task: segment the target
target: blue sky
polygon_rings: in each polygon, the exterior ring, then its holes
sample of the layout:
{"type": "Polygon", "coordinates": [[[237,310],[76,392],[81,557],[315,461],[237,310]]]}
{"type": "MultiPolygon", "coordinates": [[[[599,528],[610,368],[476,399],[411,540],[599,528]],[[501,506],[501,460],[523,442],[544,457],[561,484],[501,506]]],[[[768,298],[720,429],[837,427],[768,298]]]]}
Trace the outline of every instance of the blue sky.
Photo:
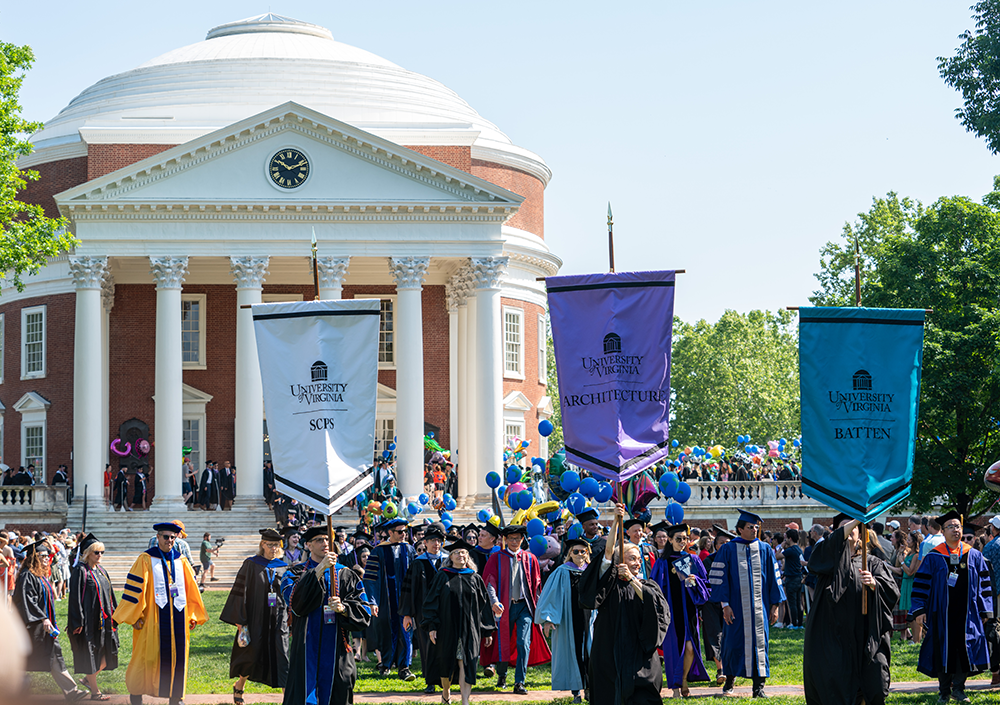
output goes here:
{"type": "Polygon", "coordinates": [[[962,194],[978,199],[990,190],[1000,162],[953,117],[960,97],[939,79],[936,56],[953,54],[960,32],[973,26],[968,2],[915,1],[814,3],[792,2],[469,3],[465,2],[247,2],[177,0],[170,3],[9,3],[0,10],[0,40],[33,46],[38,58],[21,91],[24,113],[31,119],[48,120],[88,85],[177,47],[200,41],[212,26],[268,11],[327,26],[338,40],[359,47],[445,83],[520,145],[541,154],[555,174],[546,192],[546,242],[564,259],[564,274],[607,270],[606,209],[613,202],[618,270],[686,268],[677,289],[677,312],[684,320],[717,319],[726,308],[741,311],[803,304],[814,289],[821,245],[839,236],[843,224],[890,190],[930,203],[940,196],[962,194]]]}

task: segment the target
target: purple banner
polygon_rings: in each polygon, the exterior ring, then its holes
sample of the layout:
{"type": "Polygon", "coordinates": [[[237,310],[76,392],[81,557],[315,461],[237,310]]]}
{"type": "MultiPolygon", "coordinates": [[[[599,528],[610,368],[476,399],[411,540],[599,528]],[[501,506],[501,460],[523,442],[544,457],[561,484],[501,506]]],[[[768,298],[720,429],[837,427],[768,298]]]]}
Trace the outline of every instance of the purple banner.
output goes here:
{"type": "Polygon", "coordinates": [[[567,460],[610,480],[627,480],[669,454],[668,433],[670,385],[670,367],[675,271],[656,271],[550,277],[546,281],[559,387],[564,440],[567,460]]]}

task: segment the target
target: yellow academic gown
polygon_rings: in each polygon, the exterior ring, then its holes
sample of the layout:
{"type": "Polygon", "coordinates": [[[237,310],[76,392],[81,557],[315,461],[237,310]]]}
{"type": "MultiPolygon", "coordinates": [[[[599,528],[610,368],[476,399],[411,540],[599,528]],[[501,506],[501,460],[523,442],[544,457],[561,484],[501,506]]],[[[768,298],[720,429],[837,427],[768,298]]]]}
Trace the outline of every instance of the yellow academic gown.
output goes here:
{"type": "Polygon", "coordinates": [[[174,575],[170,575],[170,560],[163,561],[158,548],[154,547],[141,554],[130,568],[122,598],[112,617],[117,623],[134,625],[141,618],[145,621],[142,629],[133,628],[133,645],[131,658],[126,674],[126,683],[129,693],[135,695],[144,694],[178,701],[184,698],[190,638],[190,623],[204,624],[208,618],[193,571],[188,561],[174,549],[173,553],[174,575]],[[175,580],[178,585],[178,597],[171,598],[170,584],[175,580]],[[158,590],[160,597],[160,605],[156,600],[158,590]]]}

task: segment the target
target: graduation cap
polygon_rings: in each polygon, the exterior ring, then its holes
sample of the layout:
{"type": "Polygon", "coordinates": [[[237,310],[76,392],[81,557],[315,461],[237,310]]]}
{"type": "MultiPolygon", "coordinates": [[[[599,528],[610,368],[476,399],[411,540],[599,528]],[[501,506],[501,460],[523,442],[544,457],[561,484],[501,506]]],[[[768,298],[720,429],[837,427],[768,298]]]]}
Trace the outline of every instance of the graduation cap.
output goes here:
{"type": "Polygon", "coordinates": [[[581,546],[585,547],[590,548],[590,543],[582,538],[576,538],[574,539],[569,539],[564,542],[564,547],[567,553],[575,546],[581,546]]]}
{"type": "Polygon", "coordinates": [[[626,532],[634,526],[638,525],[640,526],[644,526],[646,522],[640,519],[633,518],[625,521],[624,526],[626,532]]]}
{"type": "Polygon", "coordinates": [[[599,515],[597,510],[592,507],[588,507],[576,515],[579,522],[582,523],[590,520],[597,519],[599,515]]]}
{"type": "Polygon", "coordinates": [[[294,534],[299,534],[301,533],[298,527],[294,526],[288,526],[282,531],[287,538],[294,534]]]}
{"type": "Polygon", "coordinates": [[[935,521],[943,528],[945,523],[950,520],[957,519],[961,523],[963,523],[963,517],[957,510],[953,510],[945,514],[937,517],[936,516],[935,521]]]}
{"type": "Polygon", "coordinates": [[[23,554],[25,559],[29,558],[37,553],[47,554],[51,552],[51,550],[44,538],[43,539],[28,545],[23,549],[23,554]]]}
{"type": "Polygon", "coordinates": [[[275,542],[279,542],[282,540],[282,536],[273,528],[268,528],[264,529],[260,529],[259,532],[261,536],[263,541],[275,542]]]}
{"type": "Polygon", "coordinates": [[[478,534],[480,530],[479,526],[473,523],[471,523],[463,527],[461,532],[464,537],[467,534],[472,530],[478,534]]]}
{"type": "Polygon", "coordinates": [[[458,550],[465,550],[471,553],[474,547],[474,546],[461,539],[455,539],[443,548],[447,551],[452,552],[458,550]]]}
{"type": "Polygon", "coordinates": [[[443,541],[446,537],[446,531],[444,525],[438,522],[434,522],[429,526],[424,534],[424,539],[433,539],[435,538],[443,541]]]}
{"type": "Polygon", "coordinates": [[[737,536],[717,524],[713,524],[712,527],[716,533],[716,537],[723,536],[729,539],[733,539],[737,536]]]}
{"type": "Polygon", "coordinates": [[[833,523],[833,529],[835,530],[839,528],[841,524],[845,521],[850,521],[854,518],[845,513],[842,512],[837,514],[834,518],[833,523]]]}
{"type": "Polygon", "coordinates": [[[670,525],[665,521],[661,521],[651,527],[652,532],[653,536],[660,532],[666,532],[670,535],[668,530],[670,525]]]}
{"type": "Polygon", "coordinates": [[[152,525],[155,532],[171,532],[177,534],[178,536],[185,530],[175,522],[163,522],[152,525]]]}
{"type": "Polygon", "coordinates": [[[763,521],[761,517],[753,513],[743,509],[739,509],[739,521],[745,522],[749,524],[761,525],[763,521]]]}
{"type": "Polygon", "coordinates": [[[367,542],[373,539],[372,535],[358,528],[352,536],[352,538],[357,539],[361,539],[367,542]]]}
{"type": "Polygon", "coordinates": [[[672,538],[676,534],[680,532],[689,532],[690,528],[686,523],[680,523],[671,526],[666,529],[668,536],[672,538]]]}
{"type": "Polygon", "coordinates": [[[499,538],[501,535],[501,531],[498,527],[491,523],[487,523],[482,527],[482,531],[485,531],[491,535],[495,538],[499,538]]]}
{"type": "Polygon", "coordinates": [[[527,536],[527,530],[525,526],[517,524],[510,524],[502,529],[501,533],[505,537],[519,534],[527,536]]]}
{"type": "Polygon", "coordinates": [[[306,544],[320,536],[324,536],[328,537],[328,533],[325,526],[315,526],[308,529],[301,534],[301,543],[306,544]]]}
{"type": "Polygon", "coordinates": [[[399,517],[387,520],[376,526],[375,529],[381,531],[385,530],[385,531],[393,529],[401,529],[407,526],[407,521],[399,517]]]}
{"type": "Polygon", "coordinates": [[[93,533],[89,533],[78,545],[79,551],[80,556],[91,546],[97,543],[101,543],[93,533]]]}

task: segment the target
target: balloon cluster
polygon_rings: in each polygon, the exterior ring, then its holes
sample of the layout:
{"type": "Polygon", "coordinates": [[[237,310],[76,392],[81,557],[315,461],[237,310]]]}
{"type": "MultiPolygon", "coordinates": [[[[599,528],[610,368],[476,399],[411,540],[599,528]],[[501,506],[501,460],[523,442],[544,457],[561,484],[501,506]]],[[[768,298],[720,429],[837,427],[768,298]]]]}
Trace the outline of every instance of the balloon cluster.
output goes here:
{"type": "MultiPolygon", "coordinates": [[[[739,434],[737,438],[737,447],[728,450],[721,444],[708,447],[702,447],[697,445],[680,448],[679,442],[675,439],[671,441],[671,448],[679,450],[679,458],[665,462],[668,467],[680,467],[687,461],[706,463],[711,467],[718,469],[718,460],[725,458],[729,455],[748,459],[755,464],[761,464],[767,457],[785,460],[789,459],[794,451],[786,447],[790,442],[785,438],[769,441],[763,446],[751,444],[751,435],[739,434]]],[[[793,439],[791,443],[792,448],[801,449],[801,439],[793,439]]]]}
{"type": "Polygon", "coordinates": [[[680,480],[676,473],[667,471],[661,476],[659,484],[660,494],[668,500],[666,511],[666,519],[673,524],[681,523],[684,517],[684,510],[682,505],[690,499],[692,490],[689,484],[680,480]]]}

